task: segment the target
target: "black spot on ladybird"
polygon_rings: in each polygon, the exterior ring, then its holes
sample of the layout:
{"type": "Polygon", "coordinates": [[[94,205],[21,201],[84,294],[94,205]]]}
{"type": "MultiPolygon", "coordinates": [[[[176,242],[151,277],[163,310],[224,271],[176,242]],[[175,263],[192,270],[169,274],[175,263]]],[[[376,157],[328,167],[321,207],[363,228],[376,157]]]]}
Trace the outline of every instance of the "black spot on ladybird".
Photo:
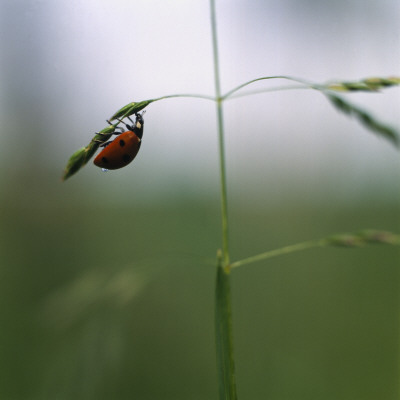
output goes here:
{"type": "Polygon", "coordinates": [[[106,157],[102,157],[102,160],[104,163],[108,163],[108,159],[106,157]]]}
{"type": "Polygon", "coordinates": [[[121,147],[125,146],[125,141],[121,139],[119,142],[119,143],[121,147]]]}
{"type": "Polygon", "coordinates": [[[130,161],[131,157],[129,154],[124,154],[123,157],[123,161],[126,162],[130,161]]]}

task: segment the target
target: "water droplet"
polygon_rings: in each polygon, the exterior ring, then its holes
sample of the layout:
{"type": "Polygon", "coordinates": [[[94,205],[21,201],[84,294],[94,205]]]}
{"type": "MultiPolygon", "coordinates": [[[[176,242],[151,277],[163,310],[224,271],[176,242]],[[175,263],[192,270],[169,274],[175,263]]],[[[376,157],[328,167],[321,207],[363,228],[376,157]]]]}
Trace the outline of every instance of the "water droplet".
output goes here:
{"type": "Polygon", "coordinates": [[[101,172],[108,172],[109,170],[105,168],[100,169],[103,171],[101,172]]]}

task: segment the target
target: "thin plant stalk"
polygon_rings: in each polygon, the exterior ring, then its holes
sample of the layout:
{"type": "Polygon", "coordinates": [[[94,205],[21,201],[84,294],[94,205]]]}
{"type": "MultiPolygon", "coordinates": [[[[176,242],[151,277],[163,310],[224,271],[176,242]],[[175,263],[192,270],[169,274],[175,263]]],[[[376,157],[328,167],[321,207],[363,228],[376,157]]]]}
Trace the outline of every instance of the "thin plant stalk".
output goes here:
{"type": "Polygon", "coordinates": [[[223,107],[221,95],[220,82],[218,48],[216,19],[215,0],[210,0],[210,8],[214,65],[215,89],[217,105],[218,136],[219,140],[219,154],[221,201],[222,227],[222,254],[219,252],[217,264],[217,271],[215,301],[215,326],[219,393],[220,400],[237,400],[233,348],[232,320],[231,305],[230,280],[229,251],[228,222],[227,187],[226,176],[223,113],[223,107]]]}
{"type": "Polygon", "coordinates": [[[215,328],[216,338],[217,360],[219,391],[219,396],[220,400],[237,400],[236,385],[234,366],[233,341],[232,328],[231,296],[230,281],[230,274],[227,273],[223,265],[222,252],[219,250],[217,260],[216,289],[215,294],[216,299],[215,304],[215,328]]]}
{"type": "Polygon", "coordinates": [[[231,269],[240,267],[245,265],[250,264],[257,262],[262,261],[279,256],[318,247],[322,247],[327,245],[330,243],[325,239],[320,239],[318,240],[308,241],[287,246],[272,250],[253,256],[234,262],[230,265],[231,269]]]}
{"type": "Polygon", "coordinates": [[[217,103],[218,134],[219,140],[219,149],[220,171],[221,202],[222,226],[222,245],[223,263],[226,270],[225,272],[229,274],[229,265],[230,261],[229,252],[228,220],[227,188],[226,178],[225,153],[224,134],[223,117],[223,113],[222,102],[219,100],[217,103]]]}
{"type": "Polygon", "coordinates": [[[211,18],[212,38],[214,65],[215,91],[216,95],[217,105],[218,134],[219,142],[220,181],[221,193],[222,228],[223,258],[225,266],[229,265],[228,231],[227,193],[225,158],[224,131],[223,122],[223,112],[221,95],[219,67],[218,46],[216,21],[215,0],[210,0],[211,10],[211,18]]]}

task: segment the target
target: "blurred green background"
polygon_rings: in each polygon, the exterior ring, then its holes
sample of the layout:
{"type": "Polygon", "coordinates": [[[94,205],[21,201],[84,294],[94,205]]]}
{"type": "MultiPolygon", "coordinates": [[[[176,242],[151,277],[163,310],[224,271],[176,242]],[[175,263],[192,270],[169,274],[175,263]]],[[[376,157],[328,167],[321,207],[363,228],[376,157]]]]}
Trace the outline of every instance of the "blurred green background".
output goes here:
{"type": "MultiPolygon", "coordinates": [[[[216,127],[214,104],[199,100],[174,99],[150,105],[146,114],[143,146],[135,163],[120,171],[104,173],[90,164],[64,184],[59,178],[70,153],[89,142],[93,133],[105,127],[105,119],[126,103],[173,93],[213,93],[212,65],[207,1],[17,1],[0,1],[2,59],[0,113],[2,122],[0,218],[0,339],[0,398],[5,400],[68,399],[217,399],[214,336],[215,253],[221,244],[216,127]]],[[[321,249],[285,256],[236,270],[232,277],[234,333],[239,398],[283,400],[302,399],[399,399],[399,248],[384,246],[372,246],[359,249],[321,249]]],[[[386,143],[339,114],[317,93],[296,91],[269,94],[227,102],[225,109],[231,252],[232,261],[296,242],[367,228],[399,231],[399,154],[386,143]]],[[[365,76],[398,74],[400,5],[395,1],[320,1],[217,1],[223,90],[261,75],[287,74],[322,81],[334,78],[357,79],[365,76]]],[[[379,118],[399,127],[399,90],[393,89],[379,95],[353,94],[351,100],[373,111],[379,118]]]]}

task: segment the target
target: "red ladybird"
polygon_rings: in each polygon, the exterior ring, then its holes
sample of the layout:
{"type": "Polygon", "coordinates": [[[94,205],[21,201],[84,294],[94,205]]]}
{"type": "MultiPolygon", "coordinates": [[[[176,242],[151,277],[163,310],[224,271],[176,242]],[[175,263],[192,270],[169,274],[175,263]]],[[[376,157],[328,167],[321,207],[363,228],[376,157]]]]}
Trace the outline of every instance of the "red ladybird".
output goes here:
{"type": "Polygon", "coordinates": [[[144,122],[141,114],[137,113],[136,116],[136,122],[132,125],[128,125],[123,122],[128,130],[119,134],[113,141],[102,144],[103,150],[98,154],[94,160],[94,164],[99,167],[104,169],[111,170],[118,169],[124,167],[133,161],[139,151],[143,134],[143,128],[144,122]]]}

